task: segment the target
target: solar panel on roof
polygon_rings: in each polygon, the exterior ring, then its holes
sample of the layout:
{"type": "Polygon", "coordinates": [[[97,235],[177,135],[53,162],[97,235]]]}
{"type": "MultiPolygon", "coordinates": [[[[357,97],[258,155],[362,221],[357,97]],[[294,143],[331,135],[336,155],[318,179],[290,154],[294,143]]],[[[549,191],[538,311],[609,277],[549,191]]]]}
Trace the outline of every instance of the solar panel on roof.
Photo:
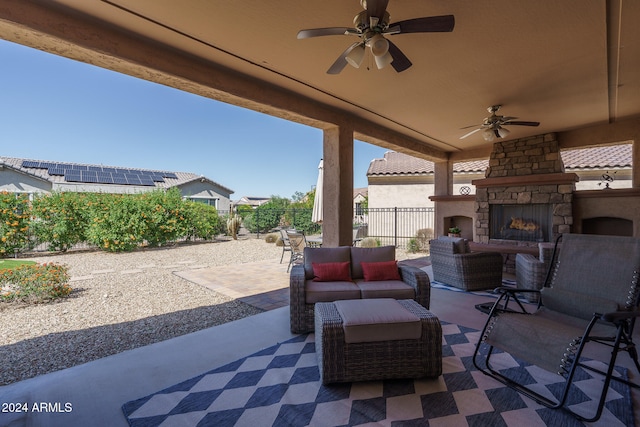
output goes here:
{"type": "Polygon", "coordinates": [[[27,168],[39,168],[39,163],[41,162],[29,161],[23,161],[22,163],[22,167],[27,168]]]}
{"type": "Polygon", "coordinates": [[[56,168],[48,168],[48,171],[49,175],[56,176],[64,176],[65,174],[65,169],[63,169],[59,167],[54,167],[56,168]]]}
{"type": "Polygon", "coordinates": [[[95,171],[91,171],[87,170],[88,171],[81,171],[81,174],[82,182],[92,183],[96,183],[97,181],[97,174],[95,171]]]}
{"type": "Polygon", "coordinates": [[[169,178],[176,179],[178,178],[176,174],[172,172],[163,172],[162,175],[165,178],[169,178]]]}
{"type": "Polygon", "coordinates": [[[108,167],[104,167],[102,168],[103,172],[107,172],[111,173],[117,171],[115,170],[117,169],[108,167]]]}
{"type": "Polygon", "coordinates": [[[102,167],[94,166],[89,166],[88,169],[89,171],[102,172],[102,167]]]}
{"type": "Polygon", "coordinates": [[[165,182],[164,179],[161,174],[153,174],[151,177],[154,182],[165,182]]]}
{"type": "Polygon", "coordinates": [[[150,176],[141,176],[140,179],[141,185],[150,186],[155,186],[155,184],[153,180],[150,176]]]}
{"type": "Polygon", "coordinates": [[[113,181],[116,184],[127,185],[128,183],[126,177],[121,173],[114,173],[113,175],[112,173],[113,181]]]}
{"type": "Polygon", "coordinates": [[[82,182],[82,179],[79,171],[67,170],[64,175],[65,181],[70,182],[82,182]]]}
{"type": "Polygon", "coordinates": [[[133,185],[141,185],[141,183],[139,175],[133,174],[126,174],[126,177],[128,184],[133,185]]]}
{"type": "Polygon", "coordinates": [[[111,174],[112,173],[101,172],[97,172],[97,183],[113,184],[114,182],[113,178],[111,174]]]}
{"type": "Polygon", "coordinates": [[[53,168],[57,167],[58,165],[57,163],[45,162],[40,162],[38,168],[44,169],[53,168]]]}

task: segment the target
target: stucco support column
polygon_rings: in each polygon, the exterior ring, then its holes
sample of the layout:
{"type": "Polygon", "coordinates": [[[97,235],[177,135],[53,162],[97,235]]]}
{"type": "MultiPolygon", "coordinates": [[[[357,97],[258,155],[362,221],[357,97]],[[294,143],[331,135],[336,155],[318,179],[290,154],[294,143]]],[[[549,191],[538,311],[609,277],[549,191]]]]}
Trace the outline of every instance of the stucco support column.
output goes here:
{"type": "MultiPolygon", "coordinates": [[[[434,196],[449,196],[453,194],[453,162],[449,160],[447,161],[434,162],[434,196]]],[[[445,227],[444,223],[443,210],[441,205],[442,201],[435,200],[434,203],[435,210],[434,215],[435,216],[434,233],[435,237],[440,236],[445,227]]]]}
{"type": "Polygon", "coordinates": [[[449,161],[441,161],[439,162],[434,162],[434,195],[439,196],[443,196],[452,195],[453,191],[453,162],[449,161]]]}
{"type": "Polygon", "coordinates": [[[323,246],[327,247],[346,246],[351,245],[353,240],[352,230],[353,212],[353,150],[354,146],[353,129],[342,127],[325,128],[323,139],[323,161],[324,169],[323,192],[323,246]]]}
{"type": "Polygon", "coordinates": [[[632,188],[640,188],[640,138],[633,140],[632,149],[632,188]]]}

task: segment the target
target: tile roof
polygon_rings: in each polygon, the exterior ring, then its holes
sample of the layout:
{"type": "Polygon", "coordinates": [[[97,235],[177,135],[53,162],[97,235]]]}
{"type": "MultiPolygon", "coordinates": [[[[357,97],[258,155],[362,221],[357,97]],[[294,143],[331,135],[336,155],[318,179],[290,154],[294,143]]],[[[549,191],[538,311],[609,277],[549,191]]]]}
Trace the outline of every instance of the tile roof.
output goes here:
{"type": "MultiPolygon", "coordinates": [[[[23,166],[23,162],[30,162],[60,164],[103,168],[126,169],[137,172],[147,172],[175,174],[176,178],[168,177],[163,178],[164,182],[154,182],[155,188],[169,188],[179,186],[197,180],[205,180],[233,194],[232,190],[205,177],[194,173],[184,172],[174,172],[136,168],[90,164],[84,164],[67,162],[47,161],[21,158],[5,157],[0,157],[0,164],[22,172],[45,180],[55,184],[69,183],[63,175],[51,175],[48,168],[41,168],[27,167],[23,166]]],[[[71,182],[77,184],[103,186],[116,185],[122,184],[115,184],[84,182],[71,182]]],[[[137,187],[150,188],[150,186],[136,185],[131,185],[132,188],[137,187]]]]}
{"type": "MultiPolygon", "coordinates": [[[[411,156],[406,154],[392,151],[389,151],[384,154],[384,158],[380,159],[373,159],[371,162],[367,172],[367,176],[374,175],[412,175],[429,174],[434,173],[434,163],[430,161],[411,156]]],[[[477,160],[471,161],[454,163],[454,172],[462,173],[477,172],[484,172],[488,165],[488,160],[477,160]]]]}
{"type": "MultiPolygon", "coordinates": [[[[632,148],[631,144],[616,145],[567,150],[560,152],[566,169],[600,169],[626,167],[632,167],[632,148]]],[[[417,175],[434,173],[434,163],[430,161],[411,156],[403,153],[389,151],[384,154],[384,158],[372,160],[367,172],[367,176],[378,175],[417,175]]],[[[454,163],[454,173],[461,173],[484,172],[488,166],[488,160],[479,160],[454,163]]]]}
{"type": "Polygon", "coordinates": [[[359,194],[365,197],[368,196],[368,187],[364,187],[362,188],[354,188],[353,192],[353,196],[354,198],[359,194]]]}
{"type": "Polygon", "coordinates": [[[565,165],[565,169],[601,169],[621,167],[632,167],[632,144],[622,144],[610,146],[594,147],[581,149],[567,150],[561,152],[562,159],[565,165]]]}

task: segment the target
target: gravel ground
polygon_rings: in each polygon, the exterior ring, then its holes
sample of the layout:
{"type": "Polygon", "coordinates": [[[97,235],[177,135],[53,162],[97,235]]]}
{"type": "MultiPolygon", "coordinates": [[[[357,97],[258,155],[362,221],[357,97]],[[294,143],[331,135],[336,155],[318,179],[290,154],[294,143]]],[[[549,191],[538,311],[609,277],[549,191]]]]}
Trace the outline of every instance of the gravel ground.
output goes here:
{"type": "Polygon", "coordinates": [[[0,304],[0,358],[2,365],[0,372],[0,386],[46,373],[66,368],[117,353],[256,314],[261,310],[187,281],[175,275],[174,271],[212,266],[231,265],[270,259],[279,260],[282,249],[261,239],[248,239],[235,241],[184,245],[169,248],[141,250],[131,253],[114,254],[101,252],[80,252],[31,258],[39,263],[54,262],[68,265],[73,291],[70,297],[54,303],[35,305],[0,304]]]}
{"type": "MultiPolygon", "coordinates": [[[[69,298],[48,304],[32,305],[0,304],[0,358],[2,365],[0,372],[0,386],[87,362],[124,351],[260,313],[261,310],[187,281],[172,273],[176,271],[214,266],[232,265],[271,259],[279,261],[283,249],[260,239],[242,239],[209,243],[181,245],[159,249],[148,249],[129,253],[79,252],[30,258],[40,263],[53,262],[69,265],[73,291],[69,298]]],[[[397,259],[420,257],[397,250],[397,259]]]]}

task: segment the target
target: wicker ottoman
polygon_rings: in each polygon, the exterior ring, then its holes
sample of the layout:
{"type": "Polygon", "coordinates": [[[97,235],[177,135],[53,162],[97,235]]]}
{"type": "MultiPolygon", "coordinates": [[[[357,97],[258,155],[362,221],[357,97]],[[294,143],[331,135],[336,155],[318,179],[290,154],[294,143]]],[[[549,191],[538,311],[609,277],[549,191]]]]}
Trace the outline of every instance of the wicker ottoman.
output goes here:
{"type": "Polygon", "coordinates": [[[442,374],[442,330],[438,318],[432,313],[413,300],[373,299],[364,299],[324,303],[316,303],[315,308],[315,344],[322,383],[346,382],[400,378],[436,377],[442,374]],[[348,321],[343,320],[341,313],[346,314],[348,321]]]}

